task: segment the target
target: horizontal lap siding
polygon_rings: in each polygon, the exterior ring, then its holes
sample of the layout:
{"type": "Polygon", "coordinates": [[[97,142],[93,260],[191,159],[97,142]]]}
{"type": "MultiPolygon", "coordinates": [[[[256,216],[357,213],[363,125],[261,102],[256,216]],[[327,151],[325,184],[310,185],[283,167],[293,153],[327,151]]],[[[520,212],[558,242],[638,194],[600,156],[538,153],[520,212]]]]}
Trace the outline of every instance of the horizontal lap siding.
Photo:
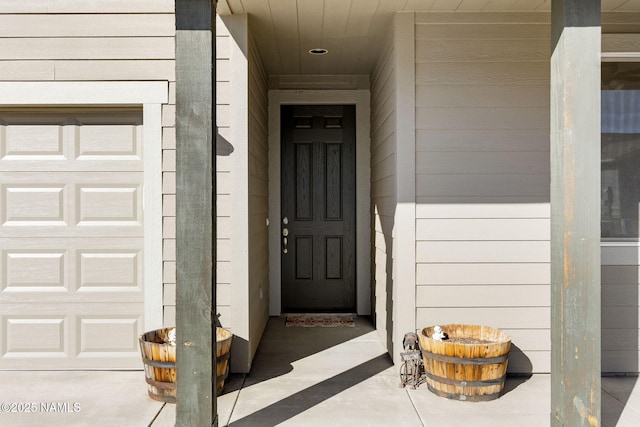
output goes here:
{"type": "Polygon", "coordinates": [[[41,5],[41,14],[33,7],[24,7],[30,13],[8,14],[12,9],[10,4],[0,6],[0,80],[51,80],[55,81],[100,80],[175,80],[175,28],[173,11],[147,12],[144,7],[137,9],[123,7],[121,13],[107,13],[103,14],[83,13],[86,9],[79,4],[77,9],[71,9],[71,2],[59,2],[68,5],[68,11],[78,12],[74,14],[59,14],[41,5]]]}
{"type": "Polygon", "coordinates": [[[217,261],[216,281],[217,285],[217,313],[221,315],[220,320],[225,328],[232,327],[230,320],[232,319],[231,310],[233,300],[232,273],[232,248],[233,242],[231,238],[233,184],[232,173],[232,163],[230,155],[233,151],[231,143],[231,127],[229,113],[231,107],[232,99],[220,87],[227,88],[231,83],[231,76],[229,64],[232,40],[226,28],[218,18],[217,23],[216,48],[216,107],[218,131],[216,146],[216,177],[217,251],[216,255],[217,261]]]}
{"type": "Polygon", "coordinates": [[[249,199],[248,204],[249,222],[249,290],[250,334],[250,355],[255,354],[268,319],[269,272],[268,245],[268,230],[266,222],[268,215],[268,111],[267,76],[258,53],[258,49],[250,33],[249,53],[248,58],[249,64],[249,136],[248,169],[249,199]]]}
{"type": "Polygon", "coordinates": [[[11,13],[16,14],[41,14],[45,13],[58,14],[97,13],[129,13],[133,14],[148,13],[174,13],[174,0],[114,0],[98,1],[76,0],[35,1],[13,0],[2,0],[2,12],[7,14],[11,13]]]}
{"type": "MultiPolygon", "coordinates": [[[[124,37],[172,37],[175,33],[174,17],[173,12],[167,13],[143,13],[119,14],[111,13],[89,14],[71,14],[67,15],[53,14],[8,14],[0,15],[0,38],[71,38],[75,37],[86,38],[104,37],[109,39],[124,37]]],[[[2,11],[7,10],[3,2],[2,11]]]]}
{"type": "Polygon", "coordinates": [[[102,38],[70,37],[65,39],[48,37],[46,38],[0,38],[0,60],[4,61],[9,60],[115,60],[123,59],[128,60],[149,60],[158,59],[171,60],[175,59],[175,43],[173,37],[130,37],[102,38]]]}
{"type": "Polygon", "coordinates": [[[602,13],[602,33],[618,34],[629,33],[640,33],[640,13],[636,12],[611,12],[607,13],[602,13]]]}
{"type": "Polygon", "coordinates": [[[602,366],[603,372],[639,372],[638,360],[640,356],[639,315],[640,310],[639,291],[640,276],[639,272],[640,256],[637,244],[621,246],[615,246],[609,243],[605,243],[601,250],[602,268],[601,272],[602,280],[602,366]]]}
{"type": "Polygon", "coordinates": [[[546,17],[535,14],[465,14],[457,20],[449,14],[416,14],[416,273],[417,327],[422,328],[433,324],[462,323],[482,324],[503,329],[512,336],[514,346],[510,366],[512,372],[548,372],[550,367],[550,278],[549,161],[549,26],[546,17]]]}
{"type": "Polygon", "coordinates": [[[390,39],[371,77],[371,198],[374,222],[373,251],[374,260],[373,267],[376,322],[377,329],[382,335],[382,340],[390,348],[392,340],[391,320],[392,258],[393,231],[396,200],[396,140],[395,117],[395,71],[393,43],[390,39]]]}

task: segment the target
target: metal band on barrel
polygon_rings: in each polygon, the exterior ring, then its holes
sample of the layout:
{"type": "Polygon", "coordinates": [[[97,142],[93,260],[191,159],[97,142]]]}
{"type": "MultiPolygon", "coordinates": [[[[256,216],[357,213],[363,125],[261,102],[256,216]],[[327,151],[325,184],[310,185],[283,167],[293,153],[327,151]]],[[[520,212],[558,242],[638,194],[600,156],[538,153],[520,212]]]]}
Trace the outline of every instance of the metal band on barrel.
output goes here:
{"type": "Polygon", "coordinates": [[[450,356],[432,353],[426,350],[422,350],[423,356],[427,358],[442,362],[458,364],[478,365],[491,364],[499,364],[504,362],[507,360],[508,354],[503,355],[498,357],[488,358],[465,358],[454,356],[450,356]]]}
{"type": "Polygon", "coordinates": [[[143,358],[143,363],[150,366],[157,368],[174,369],[175,369],[175,362],[165,362],[147,359],[148,358],[143,358]]]}
{"type": "MultiPolygon", "coordinates": [[[[147,359],[148,358],[142,358],[144,364],[157,368],[175,369],[175,362],[165,362],[147,359]]],[[[217,356],[216,362],[224,361],[229,359],[231,353],[226,353],[218,358],[217,356]]]]}
{"type": "Polygon", "coordinates": [[[427,377],[439,383],[456,386],[467,387],[481,387],[494,385],[498,385],[504,383],[506,376],[499,377],[499,378],[483,380],[473,381],[462,380],[445,378],[435,375],[429,372],[426,372],[427,377]]]}

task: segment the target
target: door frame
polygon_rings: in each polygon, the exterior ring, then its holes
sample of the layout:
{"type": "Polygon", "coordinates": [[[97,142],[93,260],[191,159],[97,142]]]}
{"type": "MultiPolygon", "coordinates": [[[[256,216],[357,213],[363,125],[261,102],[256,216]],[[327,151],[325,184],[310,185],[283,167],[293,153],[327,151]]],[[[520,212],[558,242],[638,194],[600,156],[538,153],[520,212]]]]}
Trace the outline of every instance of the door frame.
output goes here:
{"type": "Polygon", "coordinates": [[[371,315],[371,271],[371,221],[370,196],[370,90],[269,90],[269,224],[269,312],[270,316],[278,316],[282,313],[281,300],[281,243],[280,238],[281,198],[281,105],[356,105],[356,272],[356,306],[358,315],[371,315]]]}

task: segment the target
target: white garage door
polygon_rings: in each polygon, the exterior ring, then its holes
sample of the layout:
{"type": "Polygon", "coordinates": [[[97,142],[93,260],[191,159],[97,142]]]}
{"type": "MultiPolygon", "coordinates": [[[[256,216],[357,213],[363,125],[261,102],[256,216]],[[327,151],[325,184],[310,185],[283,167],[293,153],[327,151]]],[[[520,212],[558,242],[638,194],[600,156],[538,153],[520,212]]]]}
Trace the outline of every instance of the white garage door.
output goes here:
{"type": "Polygon", "coordinates": [[[137,338],[143,331],[144,300],[143,277],[143,175],[142,110],[73,109],[31,110],[0,111],[0,369],[115,368],[140,368],[140,359],[137,338]]]}

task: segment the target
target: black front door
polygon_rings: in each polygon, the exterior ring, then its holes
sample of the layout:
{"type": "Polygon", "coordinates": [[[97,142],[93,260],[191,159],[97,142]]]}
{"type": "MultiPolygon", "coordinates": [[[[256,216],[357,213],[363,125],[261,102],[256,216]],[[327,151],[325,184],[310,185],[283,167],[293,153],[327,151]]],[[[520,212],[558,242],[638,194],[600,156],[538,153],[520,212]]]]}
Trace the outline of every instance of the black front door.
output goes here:
{"type": "Polygon", "coordinates": [[[281,194],[282,308],[283,312],[355,312],[355,302],[355,106],[281,106],[282,128],[281,163],[282,171],[281,194]]]}

